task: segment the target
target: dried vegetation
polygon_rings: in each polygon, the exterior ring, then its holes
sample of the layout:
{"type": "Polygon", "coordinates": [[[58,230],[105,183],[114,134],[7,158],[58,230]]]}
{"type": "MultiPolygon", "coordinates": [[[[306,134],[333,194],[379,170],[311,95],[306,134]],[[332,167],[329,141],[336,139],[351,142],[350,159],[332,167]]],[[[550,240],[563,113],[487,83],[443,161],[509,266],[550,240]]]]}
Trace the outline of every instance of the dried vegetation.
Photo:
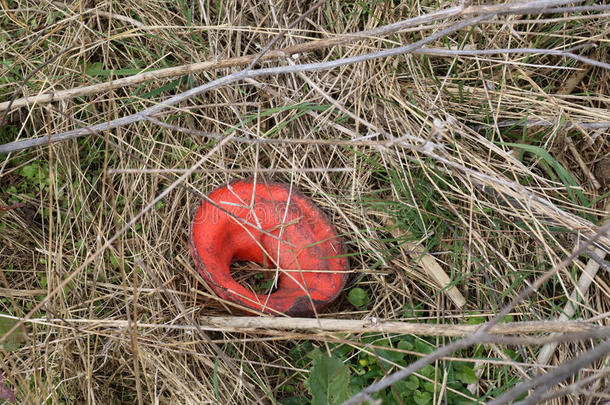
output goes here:
{"type": "MultiPolygon", "coordinates": [[[[365,290],[371,300],[365,308],[355,308],[344,293],[321,318],[363,320],[365,327],[376,319],[409,321],[432,326],[417,336],[436,335],[437,348],[451,340],[432,328],[437,325],[463,325],[473,319],[489,319],[543,273],[553,268],[595,233],[608,213],[608,160],[610,156],[610,70],[562,56],[499,52],[493,55],[419,53],[364,61],[330,69],[248,78],[190,98],[146,120],[61,143],[0,155],[0,297],[0,317],[29,317],[15,347],[2,347],[0,370],[22,403],[246,403],[279,401],[296,393],[309,398],[304,384],[312,363],[296,364],[293,352],[307,343],[326,352],[343,342],[359,353],[375,349],[357,329],[279,327],[221,322],[220,316],[240,317],[243,313],[216,298],[198,278],[188,251],[189,220],[200,196],[233,179],[252,175],[293,184],[325,210],[347,243],[355,285],[365,290]],[[206,154],[202,166],[144,214],[142,209],[206,154]],[[223,144],[199,131],[236,137],[223,144]],[[133,226],[116,238],[123,225],[142,213],[133,226]],[[442,290],[443,274],[451,281],[442,290]]],[[[123,117],[156,105],[170,96],[237,71],[277,35],[311,6],[310,2],[274,1],[187,1],[41,2],[3,0],[0,24],[0,103],[7,113],[0,131],[0,145],[23,139],[47,136],[123,117]],[[164,78],[140,80],[139,72],[170,69],[164,78]]],[[[440,10],[437,2],[397,1],[357,2],[329,0],[289,31],[274,47],[303,50],[287,55],[271,50],[258,66],[268,67],[332,61],[413,43],[470,16],[461,15],[430,21],[386,35],[346,36],[440,10]]],[[[496,16],[425,45],[446,50],[499,50],[522,48],[566,51],[608,63],[608,9],[562,13],[496,16]]],[[[510,322],[569,320],[559,316],[572,304],[570,319],[584,319],[583,327],[609,326],[610,298],[608,262],[602,261],[610,245],[609,236],[603,236],[591,247],[510,311],[510,322]],[[579,285],[582,272],[593,276],[579,285]]],[[[478,380],[464,399],[486,401],[510,390],[519,380],[531,378],[591,349],[600,340],[588,339],[554,346],[540,359],[541,345],[512,346],[517,357],[507,356],[503,342],[488,344],[474,362],[466,349],[433,363],[438,371],[458,357],[476,366],[478,380]]],[[[597,403],[609,397],[607,355],[560,382],[564,387],[591,376],[587,385],[567,392],[553,403],[597,403]]],[[[440,402],[447,389],[440,379],[433,399],[440,402]]],[[[557,329],[528,330],[529,337],[557,329]]],[[[459,5],[443,2],[441,9],[459,5]]]]}

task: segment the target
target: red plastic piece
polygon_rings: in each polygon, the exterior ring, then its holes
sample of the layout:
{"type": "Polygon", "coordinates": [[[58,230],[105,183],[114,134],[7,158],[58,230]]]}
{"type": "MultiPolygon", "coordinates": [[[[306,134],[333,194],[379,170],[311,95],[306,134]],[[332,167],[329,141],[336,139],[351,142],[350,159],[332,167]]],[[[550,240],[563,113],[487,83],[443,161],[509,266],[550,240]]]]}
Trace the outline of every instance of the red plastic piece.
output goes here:
{"type": "Polygon", "coordinates": [[[284,184],[258,182],[255,187],[252,181],[240,180],[212,192],[208,197],[232,215],[203,200],[198,208],[193,222],[190,245],[192,255],[200,273],[210,286],[220,297],[252,309],[276,315],[309,316],[313,314],[312,303],[318,313],[339,295],[347,280],[348,264],[343,244],[325,214],[308,199],[284,184]],[[268,294],[256,294],[235,281],[231,275],[230,264],[236,261],[252,261],[275,269],[278,264],[280,271],[277,291],[268,294]],[[255,226],[267,232],[258,231],[255,226]]]}

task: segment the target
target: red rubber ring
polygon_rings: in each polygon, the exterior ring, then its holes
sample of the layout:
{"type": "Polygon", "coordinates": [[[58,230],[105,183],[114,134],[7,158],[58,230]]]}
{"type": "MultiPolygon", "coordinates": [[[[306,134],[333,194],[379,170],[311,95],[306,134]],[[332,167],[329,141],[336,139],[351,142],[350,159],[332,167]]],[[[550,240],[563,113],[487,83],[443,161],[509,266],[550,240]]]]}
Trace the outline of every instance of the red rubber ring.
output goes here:
{"type": "Polygon", "coordinates": [[[280,183],[257,183],[255,188],[251,180],[239,180],[209,193],[208,198],[233,215],[232,216],[205,200],[200,203],[193,222],[190,243],[191,253],[200,273],[217,295],[224,299],[240,304],[245,307],[275,315],[308,316],[323,309],[339,295],[348,278],[348,264],[343,243],[323,212],[304,196],[280,183]],[[235,281],[231,275],[230,266],[233,261],[253,261],[262,265],[266,259],[273,269],[277,263],[281,269],[277,290],[269,294],[256,294],[235,281]],[[266,231],[257,230],[254,225],[266,231]]]}

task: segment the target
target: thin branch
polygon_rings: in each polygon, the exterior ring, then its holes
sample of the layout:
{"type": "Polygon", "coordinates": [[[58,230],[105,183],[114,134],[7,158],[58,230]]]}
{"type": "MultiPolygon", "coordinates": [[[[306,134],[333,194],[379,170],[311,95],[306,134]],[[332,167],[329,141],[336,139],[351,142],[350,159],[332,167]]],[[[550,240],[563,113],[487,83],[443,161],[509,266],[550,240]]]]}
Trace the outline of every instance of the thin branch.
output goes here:
{"type": "MultiPolygon", "coordinates": [[[[319,168],[296,168],[292,169],[282,168],[257,168],[235,169],[230,168],[224,169],[202,169],[194,171],[194,173],[224,173],[241,174],[264,173],[333,173],[352,172],[355,170],[349,167],[331,168],[317,167],[319,168]]],[[[167,173],[181,174],[187,171],[189,169],[109,169],[107,173],[110,176],[121,174],[169,174],[167,173]]],[[[3,206],[0,206],[0,210],[2,210],[3,206]]]]}
{"type": "MultiPolygon", "coordinates": [[[[158,80],[206,71],[239,66],[245,66],[253,62],[260,54],[236,57],[217,61],[207,61],[151,71],[103,83],[21,98],[11,103],[7,102],[0,103],[0,111],[13,107],[21,107],[31,104],[40,104],[83,96],[95,94],[124,87],[136,85],[151,80],[158,80]]],[[[259,59],[264,60],[274,60],[296,54],[300,54],[330,47],[391,34],[407,28],[413,27],[447,18],[459,16],[463,11],[463,7],[454,7],[428,14],[411,18],[373,29],[334,37],[321,40],[316,40],[268,52],[259,59]]]]}
{"type": "Polygon", "coordinates": [[[563,388],[556,390],[552,392],[549,392],[542,396],[539,402],[546,401],[573,393],[581,389],[585,386],[610,375],[610,367],[605,367],[598,372],[588,377],[580,379],[574,383],[567,386],[563,388]]]}
{"type": "Polygon", "coordinates": [[[605,256],[606,252],[604,252],[598,249],[595,249],[595,251],[588,250],[585,254],[591,257],[592,260],[600,267],[604,270],[610,273],[610,266],[608,262],[600,256],[605,256]]]}
{"type": "Polygon", "coordinates": [[[543,14],[548,13],[551,9],[550,13],[558,13],[561,8],[555,8],[558,6],[576,3],[581,3],[585,0],[563,0],[559,1],[549,0],[537,0],[529,2],[494,4],[490,4],[467,7],[464,11],[464,15],[475,14],[492,13],[497,15],[520,14],[543,14]]]}
{"type": "MultiPolygon", "coordinates": [[[[262,76],[331,69],[347,64],[358,63],[374,59],[400,55],[408,53],[436,55],[441,56],[457,56],[519,53],[553,55],[567,57],[589,64],[610,70],[610,64],[602,62],[564,51],[527,48],[488,50],[448,50],[435,48],[429,49],[419,49],[424,45],[455,31],[483,20],[492,15],[487,15],[467,20],[441,31],[415,43],[401,47],[327,62],[251,70],[247,69],[224,77],[172,97],[164,102],[160,103],[141,112],[105,123],[99,124],[89,127],[89,130],[82,128],[59,134],[52,137],[52,142],[59,142],[83,136],[93,131],[99,131],[103,129],[111,129],[121,126],[142,121],[144,119],[153,120],[150,116],[178,103],[188,98],[197,96],[207,91],[238,81],[262,76]]],[[[0,145],[0,154],[13,152],[50,143],[47,136],[0,145]]],[[[116,81],[111,84],[116,86],[116,81]]]]}
{"type": "MultiPolygon", "coordinates": [[[[157,80],[229,67],[242,66],[255,63],[260,54],[231,58],[219,61],[209,61],[140,73],[136,75],[114,80],[114,81],[21,98],[13,101],[0,103],[0,111],[8,109],[12,107],[17,108],[34,104],[40,104],[100,93],[113,89],[131,86],[152,80],[157,80]]],[[[304,53],[362,40],[384,36],[412,27],[454,17],[480,14],[484,10],[490,10],[489,6],[474,6],[466,8],[458,6],[411,18],[395,23],[356,33],[303,43],[268,52],[259,59],[264,60],[273,60],[292,55],[304,53]]],[[[505,11],[497,14],[522,14],[535,12],[541,14],[565,12],[600,11],[610,9],[610,5],[573,7],[546,9],[541,5],[532,6],[533,2],[514,3],[510,9],[506,9],[506,4],[496,5],[494,9],[505,8],[505,11]],[[526,11],[525,4],[529,7],[526,11]]],[[[552,2],[557,6],[561,2],[552,2]]]]}
{"type": "MultiPolygon", "coordinates": [[[[392,34],[408,28],[419,26],[448,18],[481,14],[498,10],[498,14],[520,14],[536,12],[540,14],[564,12],[562,8],[545,9],[545,4],[557,6],[581,1],[557,1],[541,2],[527,2],[508,4],[473,6],[466,8],[462,6],[453,7],[368,30],[320,40],[316,40],[268,52],[262,56],[258,54],[231,58],[219,61],[209,61],[140,73],[136,75],[103,83],[21,98],[13,101],[0,103],[0,111],[14,107],[16,108],[34,104],[40,104],[94,94],[142,83],[151,80],[157,80],[218,69],[253,64],[260,56],[260,60],[273,60],[296,54],[300,54],[330,47],[392,34]]],[[[596,11],[610,9],[610,6],[598,6],[592,11],[590,6],[564,8],[565,12],[596,11]]]]}
{"type": "MultiPolygon", "coordinates": [[[[267,330],[331,331],[341,333],[355,333],[374,332],[454,337],[459,336],[466,336],[476,331],[480,325],[456,325],[430,324],[382,320],[372,318],[360,320],[345,319],[262,317],[218,317],[204,317],[198,318],[201,323],[216,330],[234,329],[239,330],[253,330],[260,329],[267,330]]],[[[560,332],[580,332],[584,331],[591,332],[600,328],[594,324],[578,321],[555,323],[543,321],[504,323],[492,328],[491,334],[503,335],[560,332]]]]}
{"type": "Polygon", "coordinates": [[[489,401],[487,405],[499,405],[507,403],[514,400],[531,389],[539,386],[539,388],[529,395],[528,398],[515,404],[526,405],[532,405],[541,401],[549,389],[557,383],[564,380],[577,372],[582,368],[607,355],[610,351],[610,339],[590,350],[577,356],[573,359],[550,371],[536,378],[519,384],[493,401],[489,401]]]}
{"type": "Polygon", "coordinates": [[[263,49],[262,51],[257,54],[251,62],[246,69],[247,70],[253,69],[261,58],[270,51],[271,48],[281,39],[285,36],[287,32],[307,17],[326,2],[326,0],[320,0],[310,7],[306,12],[302,14],[294,21],[284,30],[273,38],[263,49]]]}
{"type": "Polygon", "coordinates": [[[556,266],[544,274],[532,283],[526,288],[497,314],[493,319],[483,325],[474,333],[464,338],[442,347],[413,363],[407,367],[385,377],[373,384],[367,387],[343,403],[343,405],[355,405],[369,399],[371,395],[396,383],[407,377],[414,372],[427,365],[458,350],[463,349],[489,338],[489,331],[499,323],[501,319],[505,316],[517,305],[534,292],[544,283],[560,271],[566,267],[579,256],[591,245],[610,229],[610,222],[599,228],[597,233],[556,266]]]}
{"type": "Polygon", "coordinates": [[[301,72],[310,72],[331,69],[346,65],[382,58],[403,55],[454,32],[475,24],[494,15],[493,13],[480,16],[459,22],[447,28],[409,45],[361,55],[339,59],[332,61],[289,66],[276,67],[253,70],[243,70],[220,78],[173,96],[168,99],[140,112],[86,128],[81,128],[51,136],[46,136],[14,142],[8,144],[0,145],[0,154],[8,153],[56,142],[60,142],[73,139],[99,131],[108,130],[146,120],[151,116],[188,99],[198,96],[210,90],[225,86],[229,84],[249,78],[301,72]]]}
{"type": "MultiPolygon", "coordinates": [[[[595,277],[605,256],[605,252],[600,249],[596,249],[592,252],[587,250],[587,254],[592,255],[596,254],[599,255],[600,261],[590,260],[585,267],[569,298],[569,300],[564,307],[562,312],[558,319],[561,321],[566,321],[573,317],[576,311],[576,307],[584,297],[595,277]]],[[[554,354],[557,344],[555,343],[549,343],[540,350],[537,357],[537,362],[540,364],[548,364],[554,354]]],[[[605,207],[606,211],[610,211],[610,198],[605,207]]]]}
{"type": "MultiPolygon", "coordinates": [[[[474,131],[478,131],[492,127],[492,126],[502,128],[515,126],[524,127],[536,127],[557,126],[556,122],[545,120],[529,120],[524,119],[520,120],[511,120],[503,121],[492,124],[485,124],[474,127],[474,131]]],[[[566,129],[570,129],[580,127],[586,129],[603,129],[610,128],[610,121],[605,121],[601,122],[596,122],[590,123],[580,122],[572,124],[568,122],[565,126],[566,129]]]]}
{"type": "Polygon", "coordinates": [[[415,54],[422,54],[436,56],[472,56],[487,55],[510,54],[525,54],[548,55],[560,56],[570,58],[580,62],[605,69],[610,70],[610,64],[585,57],[572,53],[574,52],[549,49],[525,48],[495,49],[475,50],[456,50],[437,48],[424,48],[411,52],[415,54]]]}
{"type": "Polygon", "coordinates": [[[42,308],[57,294],[77,276],[103,252],[117,240],[123,234],[129,229],[147,212],[154,207],[156,203],[160,201],[192,174],[192,172],[200,167],[226,143],[231,139],[232,135],[229,135],[215,146],[186,172],[176,180],[147,205],[99,248],[96,252],[88,257],[83,263],[52,290],[18,322],[2,336],[0,336],[0,344],[4,343],[6,339],[26,321],[42,308]]]}
{"type": "MultiPolygon", "coordinates": [[[[308,138],[304,139],[296,138],[254,138],[233,136],[232,141],[240,143],[244,143],[254,145],[264,144],[297,145],[322,145],[337,146],[341,145],[350,146],[359,146],[384,147],[388,143],[381,141],[374,141],[358,139],[312,139],[308,138]]],[[[165,122],[149,116],[147,120],[155,124],[165,128],[195,136],[199,136],[216,140],[224,139],[227,135],[219,133],[187,128],[165,122]]],[[[417,142],[423,143],[427,142],[422,138],[418,138],[417,142]]],[[[235,130],[241,130],[240,128],[232,127],[235,130]]]]}
{"type": "Polygon", "coordinates": [[[549,8],[544,11],[548,14],[555,13],[565,13],[582,12],[586,12],[605,11],[609,9],[610,5],[606,4],[598,4],[600,5],[577,6],[569,7],[549,8]]]}
{"type": "MultiPolygon", "coordinates": [[[[174,324],[132,323],[133,327],[145,329],[221,331],[273,334],[280,335],[287,331],[343,333],[362,333],[409,334],[421,336],[459,337],[472,335],[481,325],[452,324],[433,324],[372,319],[370,318],[361,320],[320,318],[296,318],[261,316],[200,316],[196,323],[185,325],[174,324]]],[[[496,324],[488,334],[479,338],[475,343],[498,343],[512,345],[530,344],[535,345],[548,341],[567,342],[610,337],[610,327],[601,327],[593,323],[582,321],[527,321],[496,324]],[[552,333],[546,336],[536,336],[541,333],[552,333]]],[[[86,325],[90,327],[121,328],[128,326],[128,320],[114,320],[82,318],[70,319],[36,318],[27,320],[27,323],[57,327],[64,327],[71,324],[86,325]]],[[[21,320],[21,318],[0,313],[0,318],[21,320]]]]}

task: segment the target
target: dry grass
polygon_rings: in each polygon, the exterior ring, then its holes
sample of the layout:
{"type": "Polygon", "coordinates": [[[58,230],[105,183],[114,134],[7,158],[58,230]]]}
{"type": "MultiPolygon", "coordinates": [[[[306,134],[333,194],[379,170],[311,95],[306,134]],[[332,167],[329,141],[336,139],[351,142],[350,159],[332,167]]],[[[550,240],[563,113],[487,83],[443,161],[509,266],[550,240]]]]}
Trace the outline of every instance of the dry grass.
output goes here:
{"type": "MultiPolygon", "coordinates": [[[[312,364],[296,365],[290,351],[309,342],[325,351],[338,342],[369,353],[360,333],[342,334],[332,330],[272,332],[247,328],[211,331],[168,326],[193,325],[202,317],[242,314],[218,298],[197,278],[187,245],[192,208],[201,196],[248,171],[296,186],[323,208],[346,239],[355,281],[373,298],[366,310],[356,310],[343,294],[322,318],[416,320],[444,324],[464,324],[472,317],[491,316],[538,276],[562,261],[607,215],[608,184],[597,165],[610,157],[609,129],[586,124],[610,122],[610,71],[558,57],[515,54],[449,57],[414,55],[374,60],[327,70],[251,79],[220,88],[183,103],[157,119],[182,127],[250,139],[224,144],[193,174],[102,253],[99,249],[181,174],[169,169],[189,169],[216,145],[207,138],[143,122],[55,145],[0,156],[0,206],[26,202],[26,207],[0,212],[0,313],[22,317],[42,301],[44,305],[26,325],[27,335],[17,350],[0,350],[0,373],[8,378],[22,403],[267,403],[285,398],[290,386],[307,398],[303,383],[312,364]],[[408,254],[414,241],[426,247],[465,297],[466,305],[460,309],[439,289],[435,279],[408,254]],[[261,142],[260,138],[298,139],[303,142],[261,142]],[[543,125],[502,124],[523,118],[543,125]],[[411,230],[412,239],[393,229],[389,223],[411,230]],[[404,134],[432,142],[428,149],[404,134]],[[59,291],[54,291],[69,276],[74,278],[59,291]],[[134,320],[154,327],[133,328],[134,320]],[[91,263],[77,272],[87,258],[91,263]]],[[[100,84],[137,73],[136,69],[158,69],[254,54],[306,10],[310,2],[150,2],[124,0],[104,3],[3,1],[0,37],[0,101],[100,84]]],[[[132,114],[191,87],[236,71],[222,67],[12,110],[0,132],[0,143],[54,134],[132,114]]],[[[592,13],[568,13],[551,15],[507,16],[460,31],[431,45],[438,48],[467,49],[537,48],[563,50],[588,43],[596,46],[574,52],[608,63],[608,16],[592,13]]],[[[365,30],[437,10],[421,1],[351,3],[331,0],[286,35],[277,48],[365,30]]],[[[480,378],[469,400],[508,390],[518,380],[538,373],[537,346],[520,347],[518,362],[492,343],[476,361],[480,378]]],[[[262,62],[262,67],[328,61],[410,43],[449,25],[455,20],[442,20],[386,37],[367,39],[262,62]]],[[[511,312],[513,322],[557,319],[591,256],[582,256],[511,312]]],[[[609,327],[610,289],[607,269],[600,270],[578,302],[574,317],[609,327]]],[[[557,399],[553,403],[594,403],[608,397],[608,383],[598,377],[581,392],[557,399]]],[[[592,341],[560,343],[550,361],[555,366],[592,347],[592,341]]],[[[596,362],[563,384],[604,371],[607,360],[596,362]]],[[[598,243],[598,256],[608,251],[608,237],[598,243]]],[[[463,351],[455,356],[469,361],[472,353],[463,351]]],[[[437,347],[449,341],[444,337],[437,338],[437,347]]]]}

